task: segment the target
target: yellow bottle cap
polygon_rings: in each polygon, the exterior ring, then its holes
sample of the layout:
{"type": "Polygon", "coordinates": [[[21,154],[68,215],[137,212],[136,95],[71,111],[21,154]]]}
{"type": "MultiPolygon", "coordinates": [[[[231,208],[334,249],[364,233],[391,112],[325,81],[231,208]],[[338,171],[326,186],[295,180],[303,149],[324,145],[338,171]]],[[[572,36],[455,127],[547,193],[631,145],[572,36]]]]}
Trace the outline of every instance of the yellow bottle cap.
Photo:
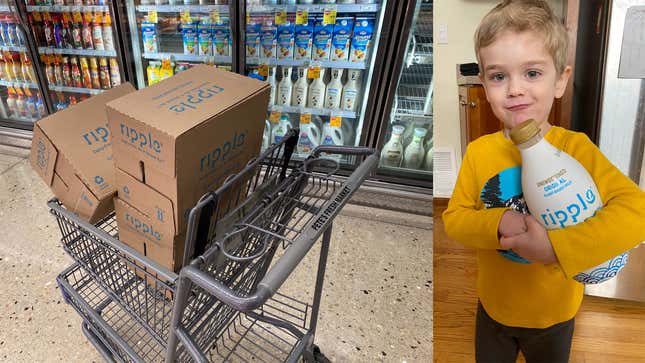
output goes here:
{"type": "Polygon", "coordinates": [[[513,142],[517,145],[523,144],[529,140],[537,135],[540,131],[538,124],[534,119],[529,119],[517,125],[510,130],[510,137],[513,142]]]}

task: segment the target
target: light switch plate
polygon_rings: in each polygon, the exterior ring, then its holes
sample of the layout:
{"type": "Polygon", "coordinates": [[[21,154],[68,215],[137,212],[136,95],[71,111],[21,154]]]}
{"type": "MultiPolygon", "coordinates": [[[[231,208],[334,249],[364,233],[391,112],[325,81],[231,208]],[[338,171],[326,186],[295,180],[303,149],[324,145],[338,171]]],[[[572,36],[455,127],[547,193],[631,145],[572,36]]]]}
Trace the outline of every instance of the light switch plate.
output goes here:
{"type": "Polygon", "coordinates": [[[437,40],[438,44],[448,44],[448,28],[447,24],[439,24],[438,33],[438,38],[437,40]]]}

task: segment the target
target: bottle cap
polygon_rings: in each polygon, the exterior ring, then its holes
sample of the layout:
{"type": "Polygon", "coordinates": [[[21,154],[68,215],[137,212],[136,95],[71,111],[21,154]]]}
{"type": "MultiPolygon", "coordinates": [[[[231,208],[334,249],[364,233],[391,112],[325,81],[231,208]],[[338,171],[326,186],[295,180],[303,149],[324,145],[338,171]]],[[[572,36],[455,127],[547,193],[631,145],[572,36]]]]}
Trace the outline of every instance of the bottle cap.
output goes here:
{"type": "Polygon", "coordinates": [[[414,136],[422,138],[426,136],[427,132],[427,130],[423,128],[415,128],[414,131],[414,136]]]}
{"type": "Polygon", "coordinates": [[[511,129],[510,133],[510,137],[513,142],[517,145],[522,144],[529,140],[538,134],[540,130],[537,122],[533,119],[529,119],[517,125],[511,129]]]}
{"type": "Polygon", "coordinates": [[[405,129],[403,126],[397,125],[392,127],[392,133],[395,134],[399,135],[403,134],[403,133],[405,129]]]}

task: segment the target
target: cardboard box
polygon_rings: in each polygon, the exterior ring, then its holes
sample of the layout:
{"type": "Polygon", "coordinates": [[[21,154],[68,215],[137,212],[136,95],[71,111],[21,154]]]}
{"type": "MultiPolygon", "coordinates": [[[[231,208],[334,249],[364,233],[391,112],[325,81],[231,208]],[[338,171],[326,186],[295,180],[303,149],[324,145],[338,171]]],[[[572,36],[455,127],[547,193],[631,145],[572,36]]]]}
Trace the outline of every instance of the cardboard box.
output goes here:
{"type": "Polygon", "coordinates": [[[55,196],[70,210],[91,223],[96,222],[113,210],[113,196],[116,190],[114,179],[114,167],[112,159],[112,150],[104,104],[108,102],[135,91],[131,85],[126,83],[38,121],[34,126],[30,161],[33,168],[51,188],[55,196]]]}
{"type": "Polygon", "coordinates": [[[155,260],[160,263],[172,255],[173,264],[165,265],[175,271],[180,267],[177,258],[183,255],[183,242],[175,238],[185,233],[189,211],[204,193],[218,188],[228,176],[241,170],[249,160],[258,155],[262,141],[265,116],[270,90],[268,83],[202,65],[190,69],[152,86],[107,104],[108,124],[113,136],[113,147],[118,195],[116,211],[121,241],[130,244],[135,233],[139,235],[138,240],[164,247],[163,256],[155,260]]]}

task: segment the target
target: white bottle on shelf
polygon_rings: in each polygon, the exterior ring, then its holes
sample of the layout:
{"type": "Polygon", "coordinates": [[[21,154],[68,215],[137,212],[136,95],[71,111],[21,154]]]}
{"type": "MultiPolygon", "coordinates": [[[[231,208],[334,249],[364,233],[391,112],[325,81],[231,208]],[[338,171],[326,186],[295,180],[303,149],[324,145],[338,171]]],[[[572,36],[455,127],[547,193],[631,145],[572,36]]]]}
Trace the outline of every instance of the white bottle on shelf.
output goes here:
{"type": "Polygon", "coordinates": [[[425,158],[424,169],[427,171],[432,172],[433,170],[433,143],[432,138],[429,138],[429,142],[426,143],[425,147],[427,151],[425,158]]]}
{"type": "Polygon", "coordinates": [[[307,75],[306,77],[307,68],[303,67],[298,67],[298,78],[294,85],[292,95],[291,105],[298,107],[306,107],[308,89],[309,85],[307,81],[307,75]]]}
{"type": "Polygon", "coordinates": [[[403,147],[401,143],[401,136],[405,129],[403,126],[397,125],[392,127],[392,133],[390,139],[384,146],[381,152],[380,162],[383,166],[392,167],[399,167],[401,163],[403,151],[403,147]]]}
{"type": "Polygon", "coordinates": [[[343,72],[343,69],[335,68],[331,70],[331,79],[326,88],[324,108],[329,109],[340,109],[340,105],[343,86],[341,80],[343,72]]]}
{"type": "Polygon", "coordinates": [[[112,31],[111,22],[111,17],[109,13],[105,13],[103,21],[102,29],[103,41],[104,49],[107,51],[115,51],[112,31]]]}
{"type": "Polygon", "coordinates": [[[292,126],[287,115],[283,114],[280,118],[280,122],[272,127],[271,136],[271,143],[278,143],[287,133],[292,127],[292,126]]]}
{"type": "Polygon", "coordinates": [[[321,67],[319,77],[315,78],[312,82],[309,87],[308,94],[308,99],[307,103],[308,107],[320,109],[323,105],[323,101],[325,93],[325,84],[323,80],[324,79],[325,69],[321,67]]]}
{"type": "Polygon", "coordinates": [[[297,151],[302,154],[309,154],[315,147],[319,146],[321,137],[321,132],[315,124],[310,122],[305,124],[300,123],[300,132],[297,147],[297,151]]]}
{"type": "Polygon", "coordinates": [[[342,131],[339,127],[331,126],[329,121],[324,124],[324,127],[321,139],[321,145],[333,145],[340,146],[344,145],[344,139],[342,131]]]}
{"type": "Polygon", "coordinates": [[[423,140],[427,132],[427,130],[423,128],[415,128],[413,138],[411,142],[405,149],[403,161],[403,167],[408,168],[415,169],[419,169],[422,165],[425,155],[425,150],[423,144],[423,140]]]}
{"type": "Polygon", "coordinates": [[[346,111],[355,112],[357,107],[357,101],[358,89],[360,82],[361,70],[348,70],[348,80],[343,88],[341,102],[341,108],[346,111]]]}
{"type": "Polygon", "coordinates": [[[281,66],[282,74],[282,79],[279,84],[278,89],[278,93],[277,98],[278,96],[277,104],[283,106],[289,106],[292,98],[292,93],[293,83],[291,79],[292,69],[289,67],[281,66]]]}
{"type": "Polygon", "coordinates": [[[269,83],[271,87],[269,102],[270,107],[271,106],[276,104],[276,97],[277,89],[276,74],[277,70],[275,66],[271,67],[269,67],[268,75],[268,79],[267,80],[269,83]]]}
{"type": "Polygon", "coordinates": [[[262,150],[264,150],[268,148],[271,144],[271,124],[269,120],[265,120],[265,127],[263,133],[262,150]]]}

